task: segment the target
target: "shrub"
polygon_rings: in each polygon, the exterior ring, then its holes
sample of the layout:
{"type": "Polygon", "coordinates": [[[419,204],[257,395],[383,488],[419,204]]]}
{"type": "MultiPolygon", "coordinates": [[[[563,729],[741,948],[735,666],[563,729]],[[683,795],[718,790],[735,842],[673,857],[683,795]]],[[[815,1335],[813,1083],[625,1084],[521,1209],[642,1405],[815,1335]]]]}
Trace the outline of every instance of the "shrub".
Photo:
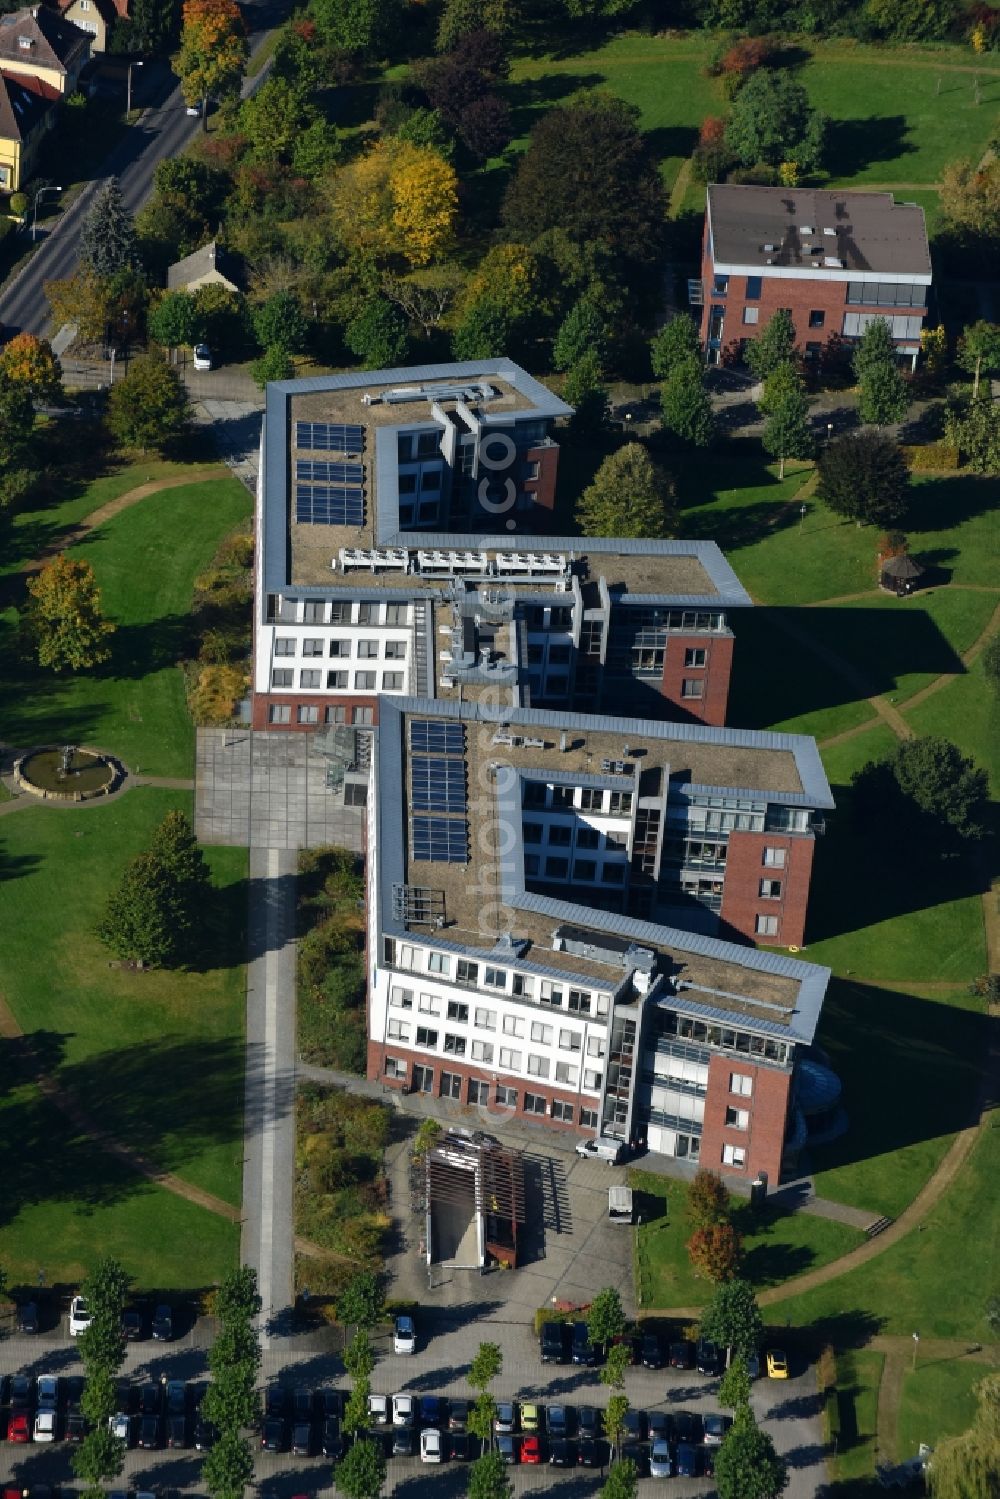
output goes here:
{"type": "Polygon", "coordinates": [[[245,692],[249,684],[249,678],[244,671],[232,665],[210,664],[200,667],[188,693],[188,705],[193,718],[197,724],[205,726],[220,726],[232,722],[236,705],[245,692]]]}
{"type": "Polygon", "coordinates": [[[908,468],[912,471],[952,471],[960,468],[960,454],[957,447],[943,440],[926,444],[902,446],[901,451],[908,468]]]}

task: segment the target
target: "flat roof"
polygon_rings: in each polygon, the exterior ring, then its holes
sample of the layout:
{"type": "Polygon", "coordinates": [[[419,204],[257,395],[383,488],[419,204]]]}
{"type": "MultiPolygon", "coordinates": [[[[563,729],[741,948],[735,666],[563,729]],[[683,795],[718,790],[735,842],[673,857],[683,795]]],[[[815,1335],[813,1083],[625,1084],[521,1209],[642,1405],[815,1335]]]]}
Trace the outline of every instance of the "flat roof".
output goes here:
{"type": "Polygon", "coordinates": [[[760,1030],[811,1041],[830,971],[795,960],[527,890],[524,885],[519,776],[531,774],[556,781],[562,776],[576,783],[632,785],[633,781],[602,771],[602,758],[620,758],[626,742],[635,765],[670,772],[690,760],[704,776],[757,769],[757,780],[778,780],[799,790],[779,795],[782,802],[806,803],[805,783],[823,795],[807,804],[828,806],[833,803],[812,741],[786,736],[597,717],[415,699],[381,699],[377,737],[377,838],[381,931],[402,936],[410,927],[393,915],[392,892],[396,885],[432,890],[443,908],[444,923],[439,932],[422,923],[411,930],[431,944],[509,963],[614,990],[624,978],[633,948],[648,948],[660,955],[659,970],[669,973],[678,987],[672,1006],[699,1015],[714,1011],[744,1018],[760,1030]],[[434,719],[464,723],[464,770],[468,799],[468,862],[449,863],[414,858],[410,846],[407,719],[434,719]],[[493,735],[500,725],[546,741],[544,749],[495,743],[493,735]],[[552,946],[557,927],[584,938],[552,946]],[[565,752],[558,747],[563,730],[572,742],[565,752]]]}
{"type": "MultiPolygon", "coordinates": [[[[572,556],[573,571],[582,579],[603,577],[612,593],[679,607],[749,607],[752,601],[715,542],[572,537],[521,532],[492,534],[470,530],[400,531],[396,439],[398,430],[442,432],[431,416],[432,399],[445,411],[453,411],[456,398],[434,392],[487,385],[491,394],[479,403],[468,397],[487,425],[514,416],[550,421],[573,410],[511,360],[496,359],[349,374],[269,384],[267,388],[263,440],[263,593],[289,596],[320,593],[332,597],[377,595],[387,590],[426,598],[449,587],[449,579],[429,576],[418,565],[418,551],[476,551],[487,560],[483,575],[493,584],[501,572],[505,583],[521,582],[496,562],[498,558],[525,551],[572,556]],[[354,495],[350,524],[299,522],[293,502],[295,464],[312,461],[345,466],[354,495]],[[407,550],[409,566],[342,567],[342,551],[371,553],[389,547],[407,550]],[[299,423],[342,430],[322,435],[322,442],[347,442],[347,448],[317,447],[316,433],[299,423]]],[[[543,588],[552,581],[538,578],[532,581],[543,588]]]]}
{"type": "Polygon", "coordinates": [[[829,279],[846,279],[845,272],[900,278],[930,285],[931,266],[924,212],[916,203],[896,203],[892,193],[715,184],[707,189],[714,265],[723,272],[726,267],[789,267],[829,279]]]}

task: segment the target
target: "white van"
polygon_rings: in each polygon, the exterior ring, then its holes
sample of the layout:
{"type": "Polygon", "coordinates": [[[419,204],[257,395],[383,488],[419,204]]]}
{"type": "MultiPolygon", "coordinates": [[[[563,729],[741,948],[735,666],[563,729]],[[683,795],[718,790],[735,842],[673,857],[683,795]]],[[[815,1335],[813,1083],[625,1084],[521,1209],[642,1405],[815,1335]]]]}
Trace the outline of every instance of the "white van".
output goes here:
{"type": "Polygon", "coordinates": [[[576,1155],[586,1158],[603,1160],[610,1165],[616,1164],[622,1159],[624,1152],[624,1146],[622,1142],[606,1137],[599,1137],[579,1142],[575,1148],[576,1155]]]}
{"type": "Polygon", "coordinates": [[[609,1189],[609,1197],[608,1214],[610,1222],[631,1225],[633,1221],[633,1194],[632,1189],[626,1186],[614,1186],[609,1189]]]}

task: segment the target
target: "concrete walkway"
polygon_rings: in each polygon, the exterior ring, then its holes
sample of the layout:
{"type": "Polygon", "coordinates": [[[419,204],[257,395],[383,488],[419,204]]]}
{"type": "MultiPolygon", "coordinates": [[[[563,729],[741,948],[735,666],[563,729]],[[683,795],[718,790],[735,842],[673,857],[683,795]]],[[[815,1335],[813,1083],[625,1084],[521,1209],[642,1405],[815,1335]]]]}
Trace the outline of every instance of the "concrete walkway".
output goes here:
{"type": "Polygon", "coordinates": [[[290,1330],[294,1275],[293,1187],[295,1167],[294,1091],[295,1000],[295,882],[297,854],[292,850],[256,849],[250,852],[249,921],[249,965],[248,970],[242,1261],[256,1269],[263,1310],[261,1331],[264,1345],[290,1330]]]}

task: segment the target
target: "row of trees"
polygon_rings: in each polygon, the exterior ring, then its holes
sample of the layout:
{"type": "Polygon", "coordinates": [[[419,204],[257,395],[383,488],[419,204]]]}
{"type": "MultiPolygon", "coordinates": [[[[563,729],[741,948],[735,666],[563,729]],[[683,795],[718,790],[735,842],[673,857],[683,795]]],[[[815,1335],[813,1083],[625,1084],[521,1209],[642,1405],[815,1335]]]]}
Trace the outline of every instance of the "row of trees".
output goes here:
{"type": "Polygon", "coordinates": [[[220,1328],[207,1357],[212,1379],[205,1393],[201,1411],[216,1429],[216,1439],[206,1458],[203,1469],[204,1482],[212,1499],[241,1499],[253,1475],[253,1452],[246,1434],[258,1417],[257,1381],[261,1360],[260,1342],[256,1324],[262,1308],[254,1269],[243,1265],[225,1277],[215,1294],[213,1310],[220,1328]]]}
{"type": "Polygon", "coordinates": [[[124,1467],[125,1443],[113,1433],[110,1423],[117,1409],[116,1380],[125,1358],[123,1316],[129,1280],[121,1265],[112,1257],[100,1259],[82,1285],[82,1290],[90,1315],[90,1322],[78,1340],[79,1354],[84,1366],[85,1380],[81,1401],[81,1408],[89,1424],[86,1435],[74,1452],[72,1460],[75,1473],[93,1490],[119,1475],[124,1467]]]}

